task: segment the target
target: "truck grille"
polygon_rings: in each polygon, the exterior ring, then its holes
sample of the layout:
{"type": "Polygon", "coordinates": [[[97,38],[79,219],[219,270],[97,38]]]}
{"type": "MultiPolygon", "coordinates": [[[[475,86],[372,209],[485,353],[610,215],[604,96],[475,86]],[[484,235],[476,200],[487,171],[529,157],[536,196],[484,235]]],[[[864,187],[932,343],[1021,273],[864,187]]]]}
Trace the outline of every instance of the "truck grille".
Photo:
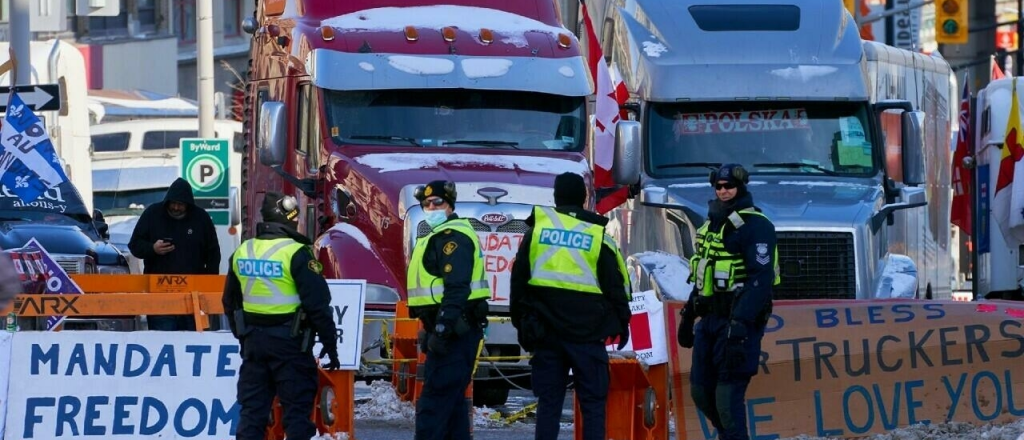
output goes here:
{"type": "Polygon", "coordinates": [[[82,259],[75,259],[57,258],[56,261],[61,268],[68,274],[79,274],[85,272],[85,261],[82,259]]]}
{"type": "MultiPolygon", "coordinates": [[[[492,232],[515,233],[524,234],[528,228],[524,220],[512,220],[495,228],[476,219],[469,218],[469,221],[475,231],[480,232],[492,232]]],[[[421,221],[417,226],[417,231],[416,238],[420,238],[429,234],[431,229],[425,221],[421,221]]]]}
{"type": "Polygon", "coordinates": [[[856,273],[853,234],[844,232],[779,232],[777,235],[781,284],[775,287],[773,298],[778,299],[856,299],[856,273]]]}

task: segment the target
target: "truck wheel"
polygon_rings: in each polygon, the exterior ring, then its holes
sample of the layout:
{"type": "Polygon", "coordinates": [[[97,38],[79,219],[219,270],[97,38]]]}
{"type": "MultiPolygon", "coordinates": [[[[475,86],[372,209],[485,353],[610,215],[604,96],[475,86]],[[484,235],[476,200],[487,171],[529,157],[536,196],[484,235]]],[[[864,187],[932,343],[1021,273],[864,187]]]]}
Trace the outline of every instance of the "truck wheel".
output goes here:
{"type": "Polygon", "coordinates": [[[477,407],[494,407],[503,405],[507,402],[510,389],[508,384],[502,380],[488,380],[486,381],[475,381],[473,385],[473,405],[477,407]]]}

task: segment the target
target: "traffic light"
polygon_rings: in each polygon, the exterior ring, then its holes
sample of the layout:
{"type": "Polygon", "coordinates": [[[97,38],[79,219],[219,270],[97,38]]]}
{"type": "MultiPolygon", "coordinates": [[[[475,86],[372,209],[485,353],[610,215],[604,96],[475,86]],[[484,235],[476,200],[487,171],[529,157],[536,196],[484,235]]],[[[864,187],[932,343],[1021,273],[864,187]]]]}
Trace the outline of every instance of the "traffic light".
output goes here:
{"type": "Polygon", "coordinates": [[[942,44],[966,44],[968,41],[968,0],[937,0],[935,4],[936,15],[935,20],[936,42],[942,44]]]}

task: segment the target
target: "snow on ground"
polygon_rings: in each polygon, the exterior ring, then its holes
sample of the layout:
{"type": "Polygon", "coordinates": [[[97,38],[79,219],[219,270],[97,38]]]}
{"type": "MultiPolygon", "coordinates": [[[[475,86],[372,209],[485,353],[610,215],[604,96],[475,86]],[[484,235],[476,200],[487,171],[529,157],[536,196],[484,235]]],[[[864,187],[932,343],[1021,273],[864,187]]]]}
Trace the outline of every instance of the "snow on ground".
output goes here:
{"type": "MultiPolygon", "coordinates": [[[[924,425],[916,425],[909,427],[897,429],[888,433],[863,437],[864,440],[1024,440],[1024,419],[1020,419],[1015,422],[1002,425],[993,425],[975,426],[968,423],[958,422],[924,425]]],[[[792,438],[792,440],[830,440],[833,438],[815,437],[802,435],[792,438]]]]}
{"type": "Polygon", "coordinates": [[[401,401],[389,381],[379,380],[370,383],[370,394],[368,400],[361,402],[357,401],[354,415],[356,419],[401,420],[406,419],[412,421],[415,417],[415,409],[411,402],[401,401]]]}

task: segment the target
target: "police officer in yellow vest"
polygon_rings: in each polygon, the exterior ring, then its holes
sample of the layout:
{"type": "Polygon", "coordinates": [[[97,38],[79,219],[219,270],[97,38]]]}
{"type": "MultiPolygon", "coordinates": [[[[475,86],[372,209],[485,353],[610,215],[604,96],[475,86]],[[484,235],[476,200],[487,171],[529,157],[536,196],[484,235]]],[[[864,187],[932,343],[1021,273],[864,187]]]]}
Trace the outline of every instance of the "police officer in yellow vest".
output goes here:
{"type": "Polygon", "coordinates": [[[538,398],[535,440],[556,440],[558,435],[570,369],[583,417],[582,436],[583,440],[606,440],[605,414],[609,380],[609,360],[605,345],[608,337],[617,336],[619,351],[628,343],[630,318],[628,277],[623,260],[616,246],[605,234],[604,227],[609,219],[583,208],[587,192],[583,177],[573,173],[564,173],[556,177],[554,184],[555,208],[535,207],[512,268],[510,298],[510,312],[513,325],[517,328],[520,344],[533,353],[531,381],[534,395],[538,398]]]}
{"type": "Polygon", "coordinates": [[[470,382],[484,328],[487,324],[488,300],[491,295],[485,272],[482,249],[470,221],[453,214],[458,192],[453,182],[438,180],[417,188],[414,195],[421,204],[425,221],[431,229],[429,234],[417,240],[410,260],[407,279],[407,293],[410,315],[421,320],[423,324],[420,347],[426,354],[423,390],[417,402],[415,440],[461,440],[470,438],[469,407],[464,396],[470,382]]]}
{"type": "Polygon", "coordinates": [[[314,257],[308,239],[297,232],[297,202],[292,197],[270,192],[265,195],[261,210],[263,221],[256,226],[256,237],[243,242],[232,256],[222,301],[234,335],[240,341],[242,362],[239,372],[237,399],[241,407],[237,436],[239,440],[264,440],[273,397],[278,396],[284,411],[283,422],[287,439],[307,440],[316,435],[316,428],[310,418],[318,388],[318,364],[311,351],[314,331],[323,345],[320,357],[329,356],[328,370],[339,368],[336,329],[330,305],[330,292],[322,274],[322,266],[314,257]]]}
{"type": "Polygon", "coordinates": [[[747,171],[739,164],[726,164],[711,173],[709,179],[717,197],[709,201],[708,220],[698,229],[696,251],[690,261],[691,271],[690,281],[695,286],[682,312],[682,320],[677,333],[680,346],[693,349],[691,375],[691,395],[696,405],[707,417],[718,431],[722,440],[749,440],[746,417],[745,393],[750,380],[757,372],[764,329],[771,312],[773,286],[779,284],[775,229],[771,221],[754,206],[752,197],[747,188],[749,177],[747,171]]]}

